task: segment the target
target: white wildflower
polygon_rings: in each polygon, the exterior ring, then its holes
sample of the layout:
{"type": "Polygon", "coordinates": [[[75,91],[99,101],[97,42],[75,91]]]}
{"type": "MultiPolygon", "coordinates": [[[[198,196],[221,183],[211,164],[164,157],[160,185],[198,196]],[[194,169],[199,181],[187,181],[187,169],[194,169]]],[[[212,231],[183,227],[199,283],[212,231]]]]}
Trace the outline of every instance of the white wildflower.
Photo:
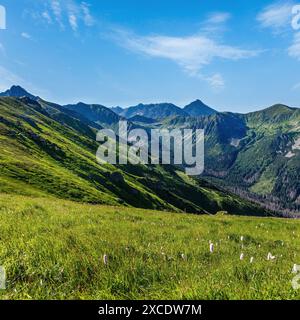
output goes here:
{"type": "Polygon", "coordinates": [[[296,272],[300,271],[300,267],[296,264],[294,264],[292,269],[292,273],[298,273],[296,272]]]}
{"type": "Polygon", "coordinates": [[[277,257],[275,256],[274,256],[269,252],[267,256],[267,260],[273,260],[277,257]]]}
{"type": "Polygon", "coordinates": [[[108,262],[108,256],[105,254],[104,254],[103,258],[103,262],[106,266],[108,262]]]}

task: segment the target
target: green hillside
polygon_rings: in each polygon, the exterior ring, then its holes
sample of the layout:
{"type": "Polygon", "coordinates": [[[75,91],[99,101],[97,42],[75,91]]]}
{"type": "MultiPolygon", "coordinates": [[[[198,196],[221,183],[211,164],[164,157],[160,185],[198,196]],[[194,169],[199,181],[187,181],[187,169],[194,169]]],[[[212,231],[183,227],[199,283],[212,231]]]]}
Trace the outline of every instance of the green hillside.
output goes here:
{"type": "Polygon", "coordinates": [[[91,121],[99,124],[100,125],[107,125],[113,127],[111,128],[115,128],[115,126],[122,118],[116,114],[116,113],[102,105],[90,104],[92,105],[81,103],[77,103],[79,104],[72,105],[68,105],[64,106],[65,109],[70,110],[77,113],[82,115],[86,118],[91,121]]]}
{"type": "Polygon", "coordinates": [[[267,218],[195,215],[150,211],[139,209],[90,205],[74,203],[70,201],[7,195],[1,194],[0,199],[0,260],[7,273],[6,290],[0,290],[0,299],[198,299],[300,299],[300,291],[293,289],[291,281],[296,276],[292,272],[293,265],[300,262],[300,221],[296,220],[267,218]],[[214,252],[210,254],[210,242],[214,243],[214,252]],[[267,260],[268,253],[272,255],[273,259],[267,260]],[[107,264],[103,263],[106,254],[107,264]]]}
{"type": "Polygon", "coordinates": [[[171,128],[188,127],[205,129],[205,155],[206,159],[205,174],[211,181],[248,198],[254,199],[264,204],[271,209],[276,210],[296,213],[300,213],[300,109],[292,108],[282,105],[276,105],[264,110],[244,115],[229,113],[220,113],[206,117],[179,117],[165,120],[161,126],[171,128]]]}
{"type": "Polygon", "coordinates": [[[0,145],[2,151],[0,157],[0,192],[33,195],[51,196],[78,201],[99,204],[122,205],[153,209],[214,214],[223,209],[233,214],[264,215],[265,211],[240,198],[224,192],[203,181],[191,179],[174,167],[148,166],[123,166],[101,165],[97,164],[95,156],[98,146],[95,140],[96,131],[100,126],[81,115],[57,105],[48,103],[42,100],[34,101],[27,98],[15,99],[17,98],[0,98],[0,145]]]}

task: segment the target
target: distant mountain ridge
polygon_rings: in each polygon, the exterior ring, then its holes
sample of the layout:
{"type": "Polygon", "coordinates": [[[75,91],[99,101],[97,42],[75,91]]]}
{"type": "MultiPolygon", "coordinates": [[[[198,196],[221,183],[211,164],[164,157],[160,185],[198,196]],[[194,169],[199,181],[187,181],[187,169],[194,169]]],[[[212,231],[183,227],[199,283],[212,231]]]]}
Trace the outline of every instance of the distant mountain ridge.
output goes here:
{"type": "Polygon", "coordinates": [[[20,86],[14,85],[9,89],[4,92],[0,93],[0,97],[15,97],[19,98],[23,97],[27,97],[33,100],[37,100],[40,98],[29,93],[24,89],[20,86]]]}
{"type": "MultiPolygon", "coordinates": [[[[99,122],[99,117],[104,118],[110,123],[115,122],[117,118],[113,116],[111,112],[128,119],[137,116],[141,116],[154,120],[177,116],[205,116],[217,113],[217,111],[209,107],[200,100],[196,100],[183,108],[181,108],[171,103],[166,103],[140,104],[127,108],[116,107],[108,108],[99,104],[89,104],[81,102],[74,104],[70,104],[63,106],[66,108],[77,112],[83,115],[92,121],[99,122]],[[103,115],[104,112],[107,115],[103,115]]],[[[33,100],[39,100],[40,98],[28,92],[20,86],[12,86],[10,89],[0,94],[0,96],[13,97],[27,97],[33,100]]]]}
{"type": "Polygon", "coordinates": [[[137,123],[152,124],[156,122],[156,120],[154,119],[148,118],[140,115],[137,115],[133,116],[134,117],[127,119],[130,121],[135,123],[136,121],[137,123]]]}
{"type": "Polygon", "coordinates": [[[20,87],[15,86],[0,95],[6,97],[15,95],[32,108],[43,108],[42,112],[46,112],[54,119],[65,125],[75,127],[77,131],[92,138],[99,127],[109,127],[117,130],[118,121],[126,117],[131,125],[135,128],[164,128],[173,129],[180,128],[205,129],[205,179],[222,188],[248,199],[262,203],[269,209],[281,212],[295,212],[300,214],[300,108],[292,108],[282,104],[277,104],[265,109],[245,114],[240,114],[228,112],[217,112],[213,109],[204,107],[202,102],[198,100],[182,109],[172,104],[165,103],[161,104],[140,105],[123,110],[121,116],[101,105],[92,105],[81,103],[63,106],[52,104],[32,95],[20,87]],[[199,115],[198,110],[206,111],[208,115],[199,115]],[[191,116],[186,110],[196,115],[191,116]]]}
{"type": "Polygon", "coordinates": [[[186,106],[185,106],[183,110],[189,114],[191,116],[204,116],[211,115],[216,113],[218,112],[205,104],[200,100],[197,100],[193,102],[186,106]]]}
{"type": "Polygon", "coordinates": [[[187,116],[188,114],[182,109],[175,105],[171,103],[159,103],[155,104],[138,104],[137,106],[133,106],[123,110],[120,114],[126,118],[131,118],[135,116],[141,116],[152,119],[160,119],[175,116],[187,116]]]}
{"type": "Polygon", "coordinates": [[[264,204],[272,210],[300,213],[300,109],[278,104],[263,110],[244,114],[237,114],[228,112],[215,114],[204,117],[179,117],[166,120],[162,126],[171,129],[186,127],[205,130],[205,176],[216,184],[243,196],[264,204]]]}
{"type": "Polygon", "coordinates": [[[118,106],[116,107],[111,107],[110,110],[111,110],[117,114],[121,114],[122,113],[124,109],[118,106]]]}
{"type": "Polygon", "coordinates": [[[216,187],[202,180],[197,180],[185,175],[183,171],[173,166],[118,165],[104,164],[98,164],[95,155],[99,145],[95,139],[98,127],[96,123],[81,116],[77,112],[47,101],[40,99],[36,101],[26,97],[19,98],[11,97],[0,97],[0,145],[2,152],[0,156],[0,192],[11,194],[31,195],[42,197],[55,197],[96,204],[118,205],[180,212],[207,213],[213,214],[224,210],[232,214],[257,215],[267,215],[267,211],[228,192],[224,192],[216,187]]]}
{"type": "Polygon", "coordinates": [[[110,125],[115,124],[122,119],[122,118],[110,109],[102,105],[96,104],[88,104],[80,102],[76,104],[74,104],[64,105],[63,107],[69,110],[79,113],[85,117],[89,120],[95,122],[99,124],[106,124],[110,125]]]}
{"type": "Polygon", "coordinates": [[[169,117],[180,116],[205,116],[217,113],[217,111],[204,104],[201,100],[197,100],[182,108],[181,108],[171,103],[141,104],[127,108],[123,109],[119,107],[111,108],[111,110],[122,116],[126,118],[131,118],[135,116],[142,116],[148,118],[157,120],[169,117]]]}

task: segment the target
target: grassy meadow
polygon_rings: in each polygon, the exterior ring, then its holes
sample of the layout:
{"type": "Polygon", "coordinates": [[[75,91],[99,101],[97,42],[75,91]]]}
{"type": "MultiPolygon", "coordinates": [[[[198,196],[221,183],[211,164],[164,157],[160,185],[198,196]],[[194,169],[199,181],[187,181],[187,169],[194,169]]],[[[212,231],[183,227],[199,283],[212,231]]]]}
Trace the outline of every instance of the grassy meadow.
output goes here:
{"type": "Polygon", "coordinates": [[[300,264],[300,221],[275,218],[259,218],[221,215],[213,216],[162,212],[130,208],[83,204],[52,198],[36,198],[18,195],[0,194],[0,265],[5,267],[7,275],[6,290],[0,290],[0,299],[300,299],[300,291],[292,288],[291,281],[294,276],[291,271],[294,264],[300,264]],[[267,256],[269,252],[276,258],[268,261],[267,256]],[[214,243],[214,252],[210,252],[210,242],[214,243]]]}

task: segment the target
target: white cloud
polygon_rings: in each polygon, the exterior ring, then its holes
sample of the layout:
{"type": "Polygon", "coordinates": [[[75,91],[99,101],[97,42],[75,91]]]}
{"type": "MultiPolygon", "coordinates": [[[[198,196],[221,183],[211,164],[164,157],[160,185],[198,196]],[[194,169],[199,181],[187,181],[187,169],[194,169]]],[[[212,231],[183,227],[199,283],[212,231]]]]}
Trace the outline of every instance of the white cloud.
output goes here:
{"type": "Polygon", "coordinates": [[[300,82],[298,83],[296,83],[292,88],[292,90],[299,90],[300,88],[300,82]]]}
{"type": "MultiPolygon", "coordinates": [[[[258,15],[257,20],[261,23],[262,27],[271,28],[273,32],[278,35],[287,30],[293,31],[292,27],[292,23],[293,15],[292,13],[295,2],[289,1],[286,3],[276,3],[271,5],[267,7],[258,15]]],[[[300,62],[300,32],[294,32],[293,39],[291,45],[288,47],[287,52],[290,57],[298,59],[300,62]]]]}
{"type": "Polygon", "coordinates": [[[30,40],[31,39],[31,35],[27,34],[29,33],[23,32],[22,31],[21,36],[24,38],[30,40]]]}
{"type": "Polygon", "coordinates": [[[92,16],[90,12],[89,5],[87,3],[83,2],[82,1],[81,6],[83,16],[83,20],[86,26],[93,26],[95,22],[93,17],[92,16]]]}
{"type": "Polygon", "coordinates": [[[210,14],[207,18],[201,25],[201,29],[202,33],[206,33],[206,34],[210,35],[222,32],[226,30],[226,25],[227,21],[231,18],[231,14],[227,12],[217,12],[210,14]]]}
{"type": "MultiPolygon", "coordinates": [[[[117,30],[113,36],[115,41],[120,45],[137,53],[145,54],[152,57],[163,58],[171,60],[177,64],[187,73],[192,76],[197,76],[203,66],[210,64],[214,59],[233,60],[237,60],[249,58],[257,56],[260,52],[256,50],[246,50],[233,46],[220,43],[215,40],[211,39],[204,35],[196,35],[184,37],[177,37],[157,35],[158,36],[140,36],[121,30],[117,30]]],[[[215,82],[218,80],[215,77],[215,82]]],[[[220,78],[219,79],[219,83],[221,83],[220,78]]]]}
{"type": "MultiPolygon", "coordinates": [[[[139,36],[133,33],[118,29],[113,31],[112,38],[117,44],[136,53],[156,58],[162,58],[170,60],[177,64],[185,72],[190,76],[195,77],[207,82],[212,89],[219,91],[225,87],[225,81],[223,77],[220,73],[216,73],[209,76],[205,75],[202,69],[206,66],[210,64],[215,60],[229,60],[233,61],[250,58],[257,56],[262,52],[258,50],[248,50],[222,43],[203,34],[199,34],[183,37],[165,36],[161,35],[149,36],[139,36]]],[[[224,19],[219,18],[218,21],[224,21],[224,19]]]]}
{"type": "Polygon", "coordinates": [[[59,25],[61,29],[65,29],[68,24],[75,33],[79,29],[80,23],[88,27],[94,26],[95,21],[90,11],[90,7],[88,3],[84,2],[79,2],[72,0],[48,0],[46,5],[46,9],[41,13],[35,13],[34,17],[42,19],[48,23],[46,24],[52,24],[55,22],[59,25]]]}
{"type": "Polygon", "coordinates": [[[76,31],[78,27],[77,20],[77,18],[75,14],[74,13],[70,13],[69,16],[69,21],[70,25],[74,32],[75,31],[76,31]]]}
{"type": "Polygon", "coordinates": [[[278,33],[283,31],[288,27],[290,26],[292,18],[292,10],[293,4],[292,2],[282,3],[284,2],[279,2],[273,4],[266,7],[258,14],[257,19],[261,26],[265,28],[270,28],[274,31],[272,32],[278,33]]]}
{"type": "Polygon", "coordinates": [[[0,51],[4,56],[5,54],[5,49],[3,45],[3,44],[0,43],[0,51]]]}
{"type": "Polygon", "coordinates": [[[51,0],[50,2],[51,8],[57,22],[62,25],[62,11],[61,4],[59,0],[51,0]]]}
{"type": "Polygon", "coordinates": [[[207,78],[205,80],[209,83],[212,88],[216,90],[220,90],[224,88],[225,86],[225,82],[222,75],[218,73],[215,74],[209,77],[205,77],[207,78]]]}
{"type": "Polygon", "coordinates": [[[296,32],[298,33],[295,33],[292,45],[288,48],[288,52],[289,56],[290,56],[299,60],[300,60],[300,32],[296,32]]]}
{"type": "Polygon", "coordinates": [[[52,19],[48,11],[43,11],[45,12],[42,12],[41,16],[46,20],[48,24],[52,24],[52,19]]]}
{"type": "Polygon", "coordinates": [[[217,12],[212,14],[211,14],[207,20],[206,19],[206,23],[213,24],[219,24],[227,22],[231,17],[231,14],[226,12],[217,12]]]}

